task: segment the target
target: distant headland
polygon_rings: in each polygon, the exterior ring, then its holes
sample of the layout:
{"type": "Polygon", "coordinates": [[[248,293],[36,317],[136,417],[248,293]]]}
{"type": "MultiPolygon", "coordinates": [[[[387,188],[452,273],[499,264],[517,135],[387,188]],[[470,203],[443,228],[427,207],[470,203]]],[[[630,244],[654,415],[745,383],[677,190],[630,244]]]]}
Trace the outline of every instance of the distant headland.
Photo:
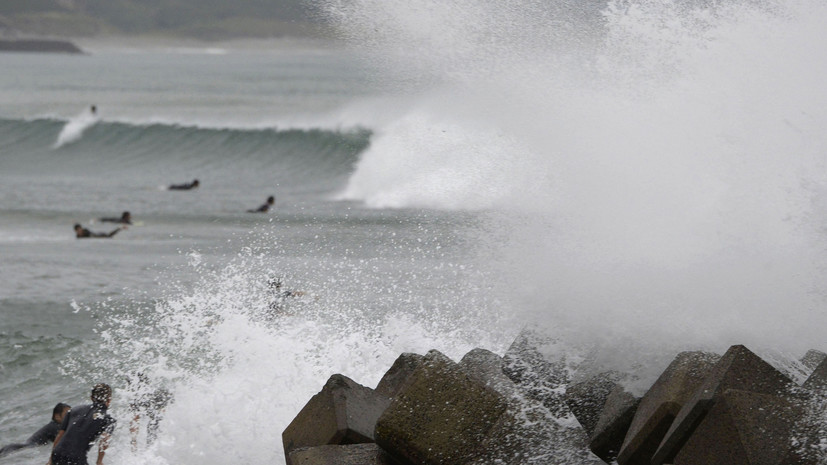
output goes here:
{"type": "Polygon", "coordinates": [[[54,53],[83,54],[84,52],[72,42],[64,40],[46,39],[0,39],[0,52],[31,52],[54,53]]]}

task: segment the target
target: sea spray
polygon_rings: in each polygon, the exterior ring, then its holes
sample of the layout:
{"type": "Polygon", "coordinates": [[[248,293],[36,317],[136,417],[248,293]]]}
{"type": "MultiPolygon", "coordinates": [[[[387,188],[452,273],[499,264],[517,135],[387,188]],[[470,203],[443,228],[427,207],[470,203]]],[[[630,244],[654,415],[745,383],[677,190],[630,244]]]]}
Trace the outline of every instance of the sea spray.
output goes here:
{"type": "MultiPolygon", "coordinates": [[[[121,463],[225,463],[231,460],[283,463],[280,434],[308,399],[318,391],[330,375],[338,372],[372,388],[401,352],[425,353],[434,347],[457,359],[478,345],[502,352],[519,328],[478,290],[490,282],[472,268],[452,260],[436,260],[442,253],[439,247],[424,248],[420,255],[404,253],[395,259],[393,253],[361,257],[344,247],[322,239],[299,250],[286,249],[279,239],[289,232],[263,228],[250,235],[238,255],[225,261],[209,259],[196,250],[185,255],[189,266],[199,277],[194,283],[164,277],[160,298],[130,307],[105,305],[87,309],[98,316],[102,345],[89,360],[74,358],[64,368],[88,380],[109,379],[116,388],[115,415],[123,420],[133,417],[128,404],[136,395],[134,384],[124,381],[140,373],[154,387],[170,389],[175,399],[164,411],[160,439],[148,447],[141,436],[134,451],[126,427],[117,435],[110,455],[121,463]],[[270,281],[281,280],[283,290],[292,290],[296,295],[280,301],[270,281]],[[501,327],[502,334],[489,337],[494,326],[501,327]]],[[[411,248],[406,238],[383,235],[374,242],[379,249],[411,248]]],[[[373,234],[382,235],[380,225],[373,234]]]]}
{"type": "Polygon", "coordinates": [[[554,333],[575,343],[593,343],[619,364],[653,375],[677,350],[707,348],[723,352],[729,344],[744,343],[757,350],[779,350],[792,356],[822,344],[825,312],[824,157],[825,94],[818,81],[823,65],[825,7],[816,1],[718,3],[615,1],[597,8],[573,6],[555,23],[556,3],[544,8],[531,0],[502,5],[455,2],[328,2],[330,15],[353,46],[372,52],[374,69],[405,92],[420,96],[400,117],[377,130],[377,143],[364,153],[347,189],[352,196],[376,205],[421,205],[450,209],[489,207],[493,237],[479,237],[482,263],[497,277],[496,293],[527,318],[545,323],[554,333]],[[404,183],[383,183],[413,171],[416,179],[436,179],[421,190],[404,188],[404,183]],[[498,183],[478,174],[477,159],[489,160],[496,153],[498,183]],[[480,128],[500,144],[481,143],[480,128]],[[647,360],[661,360],[652,372],[647,360]]]}
{"type": "Polygon", "coordinates": [[[99,120],[99,118],[95,112],[83,112],[68,121],[59,134],[53,146],[54,149],[57,149],[80,139],[85,131],[96,124],[99,120]]]}

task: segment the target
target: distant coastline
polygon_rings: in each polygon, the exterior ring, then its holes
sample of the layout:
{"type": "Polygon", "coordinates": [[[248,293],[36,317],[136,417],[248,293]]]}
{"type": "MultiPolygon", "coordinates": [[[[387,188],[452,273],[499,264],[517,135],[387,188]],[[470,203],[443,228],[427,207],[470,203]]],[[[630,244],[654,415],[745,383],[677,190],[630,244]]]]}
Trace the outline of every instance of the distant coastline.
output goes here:
{"type": "Polygon", "coordinates": [[[85,53],[80,48],[70,41],[50,39],[0,39],[0,52],[25,52],[81,54],[85,53]]]}

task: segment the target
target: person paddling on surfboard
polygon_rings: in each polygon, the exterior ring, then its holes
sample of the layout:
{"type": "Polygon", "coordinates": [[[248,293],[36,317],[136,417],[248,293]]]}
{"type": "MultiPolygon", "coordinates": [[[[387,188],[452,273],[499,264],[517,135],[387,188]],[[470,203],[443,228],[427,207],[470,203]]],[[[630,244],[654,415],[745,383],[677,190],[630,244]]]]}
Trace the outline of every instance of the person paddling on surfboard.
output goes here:
{"type": "Polygon", "coordinates": [[[122,229],[126,229],[126,226],[122,226],[108,233],[104,233],[92,232],[88,229],[83,227],[79,224],[75,224],[74,229],[76,234],[76,238],[111,238],[116,234],[122,229]]]}
{"type": "Polygon", "coordinates": [[[104,222],[109,222],[116,223],[127,224],[131,225],[132,224],[130,212],[124,211],[121,217],[118,218],[114,217],[110,217],[100,218],[99,221],[104,222]]]}
{"type": "Polygon", "coordinates": [[[169,186],[167,190],[190,190],[198,187],[200,184],[198,179],[194,179],[191,183],[179,184],[174,184],[169,186]]]}
{"type": "Polygon", "coordinates": [[[269,196],[266,202],[256,209],[251,209],[247,210],[247,212],[254,213],[262,213],[267,212],[270,208],[270,207],[274,205],[275,201],[275,197],[273,196],[269,196]]]}

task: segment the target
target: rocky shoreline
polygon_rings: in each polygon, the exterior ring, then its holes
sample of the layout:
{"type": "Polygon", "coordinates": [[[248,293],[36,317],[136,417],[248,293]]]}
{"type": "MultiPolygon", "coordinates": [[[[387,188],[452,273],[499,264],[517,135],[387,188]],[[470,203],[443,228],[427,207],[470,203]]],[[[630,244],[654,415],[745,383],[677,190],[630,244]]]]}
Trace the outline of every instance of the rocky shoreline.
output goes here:
{"type": "Polygon", "coordinates": [[[614,371],[593,372],[587,360],[571,371],[571,361],[550,358],[541,351],[543,337],[524,331],[502,357],[483,349],[472,350],[457,363],[434,349],[424,355],[402,353],[373,390],[339,374],[333,375],[318,394],[312,397],[282,434],[287,465],[459,465],[588,464],[617,463],[621,465],[813,465],[827,463],[827,354],[812,349],[799,362],[809,377],[800,385],[742,345],[731,346],[723,355],[697,351],[679,353],[643,396],[636,396],[623,385],[630,375],[614,371]]]}
{"type": "Polygon", "coordinates": [[[85,53],[80,48],[70,41],[51,39],[0,39],[0,52],[54,53],[81,54],[85,53]]]}

